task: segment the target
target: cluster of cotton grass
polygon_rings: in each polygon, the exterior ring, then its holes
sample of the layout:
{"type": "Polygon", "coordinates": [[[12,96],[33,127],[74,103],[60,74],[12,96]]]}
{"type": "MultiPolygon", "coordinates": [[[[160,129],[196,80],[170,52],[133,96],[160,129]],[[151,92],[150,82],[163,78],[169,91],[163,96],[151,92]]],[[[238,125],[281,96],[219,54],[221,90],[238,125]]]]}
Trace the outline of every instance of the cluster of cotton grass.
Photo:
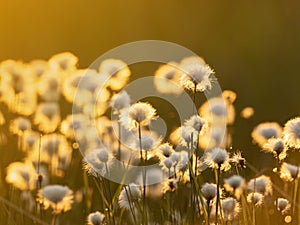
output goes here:
{"type": "MultiPolygon", "coordinates": [[[[5,181],[11,188],[7,195],[8,200],[23,210],[8,209],[7,223],[13,220],[18,224],[27,224],[49,222],[53,224],[88,224],[92,225],[109,224],[256,224],[280,224],[300,222],[299,196],[299,165],[290,164],[289,152],[294,153],[300,150],[300,117],[292,119],[285,124],[283,128],[276,122],[260,123],[252,132],[253,139],[263,151],[273,154],[275,161],[273,171],[259,172],[243,157],[243,153],[232,148],[231,130],[235,121],[236,114],[234,104],[237,97],[233,91],[227,90],[220,95],[209,99],[201,105],[197,105],[199,95],[212,89],[216,81],[213,70],[202,58],[194,56],[185,58],[180,62],[170,62],[158,68],[153,77],[157,91],[164,94],[177,96],[186,91],[190,93],[194,103],[190,118],[185,118],[184,122],[167,137],[162,137],[149,127],[159,116],[154,106],[148,102],[131,102],[131,98],[124,88],[129,80],[131,73],[128,65],[119,59],[105,59],[97,69],[81,69],[77,67],[78,58],[70,53],[60,53],[47,60],[37,60],[27,63],[10,60],[0,63],[0,100],[4,113],[0,112],[0,140],[4,147],[6,141],[15,140],[18,151],[14,151],[20,160],[7,162],[2,160],[6,167],[5,181]],[[245,177],[245,171],[249,168],[254,172],[255,177],[245,177]],[[110,179],[117,174],[121,178],[119,184],[110,179]],[[140,167],[138,172],[131,172],[131,166],[140,167]],[[148,165],[159,165],[156,169],[147,169],[148,165]],[[127,184],[120,182],[129,178],[131,182],[127,184]]],[[[251,107],[246,107],[241,112],[242,117],[248,119],[255,113],[251,107]]]]}

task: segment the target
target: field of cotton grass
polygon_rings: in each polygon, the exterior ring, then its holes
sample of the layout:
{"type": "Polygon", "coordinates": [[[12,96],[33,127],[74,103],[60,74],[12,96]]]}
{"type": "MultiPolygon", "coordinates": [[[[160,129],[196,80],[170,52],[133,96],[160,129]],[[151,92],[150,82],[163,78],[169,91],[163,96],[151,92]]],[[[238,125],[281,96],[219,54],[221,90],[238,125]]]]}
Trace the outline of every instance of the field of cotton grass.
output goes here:
{"type": "Polygon", "coordinates": [[[152,124],[161,117],[151,100],[133,102],[131,96],[126,90],[126,85],[130,83],[131,71],[130,65],[118,59],[107,59],[102,61],[97,69],[78,68],[78,58],[73,54],[66,52],[52,56],[49,60],[36,60],[29,62],[7,60],[0,63],[0,140],[1,144],[0,217],[0,224],[15,225],[38,224],[65,225],[135,224],[152,225],[156,224],[173,225],[196,224],[249,225],[300,224],[299,166],[300,134],[300,117],[286,119],[286,124],[280,124],[275,121],[267,121],[254,126],[251,135],[256,149],[274,157],[272,169],[257,169],[244,156],[247,149],[236,150],[232,144],[232,131],[237,116],[249,121],[256,110],[249,106],[238,112],[234,106],[237,95],[234,91],[225,90],[217,96],[208,99],[200,104],[197,100],[218,83],[214,70],[201,57],[193,56],[184,58],[179,62],[172,62],[159,66],[153,74],[153,82],[157,92],[177,97],[188,92],[193,105],[186,109],[191,115],[164,136],[152,129],[152,124]]]}

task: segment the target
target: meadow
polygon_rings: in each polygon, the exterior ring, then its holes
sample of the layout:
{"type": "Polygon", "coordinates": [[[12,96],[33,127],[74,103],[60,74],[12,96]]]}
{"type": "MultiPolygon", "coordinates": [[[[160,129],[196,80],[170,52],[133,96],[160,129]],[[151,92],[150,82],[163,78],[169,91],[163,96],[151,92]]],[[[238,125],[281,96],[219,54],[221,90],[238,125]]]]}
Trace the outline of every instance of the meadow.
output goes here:
{"type": "Polygon", "coordinates": [[[186,112],[191,116],[184,118],[170,106],[167,116],[181,123],[176,127],[170,126],[170,121],[164,123],[160,114],[162,103],[155,107],[155,99],[142,97],[135,102],[126,88],[131,82],[131,66],[119,59],[111,58],[103,60],[97,68],[79,68],[77,56],[69,52],[53,55],[49,60],[34,60],[27,62],[6,59],[0,63],[0,139],[2,149],[0,191],[0,224],[21,225],[34,224],[69,225],[85,224],[94,225],[141,224],[145,225],[160,224],[170,225],[193,224],[247,225],[300,224],[300,204],[299,183],[300,117],[286,118],[285,125],[274,121],[266,121],[252,126],[251,138],[258,151],[272,157],[271,165],[255,167],[255,158],[246,159],[247,149],[237,149],[232,145],[233,139],[232,132],[237,118],[247,121],[255,114],[255,108],[249,106],[237,112],[235,102],[239,95],[232,90],[222,90],[206,100],[206,94],[220,84],[212,66],[199,56],[188,56],[178,61],[159,65],[150,78],[157,93],[178,99],[182,96],[188,96],[186,112]]]}

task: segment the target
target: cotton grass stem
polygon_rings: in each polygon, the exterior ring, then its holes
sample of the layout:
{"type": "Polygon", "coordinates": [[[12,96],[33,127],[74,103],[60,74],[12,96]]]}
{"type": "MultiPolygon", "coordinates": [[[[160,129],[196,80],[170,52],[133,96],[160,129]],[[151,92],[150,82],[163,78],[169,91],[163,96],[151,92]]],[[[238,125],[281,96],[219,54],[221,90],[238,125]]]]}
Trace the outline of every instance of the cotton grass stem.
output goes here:
{"type": "Polygon", "coordinates": [[[53,214],[51,225],[56,225],[57,214],[53,214]]]}
{"type": "Polygon", "coordinates": [[[142,125],[138,124],[138,131],[139,139],[140,157],[142,165],[142,170],[143,188],[143,224],[145,225],[147,224],[147,220],[146,203],[146,167],[145,169],[146,163],[146,159],[143,158],[142,146],[142,142],[141,135],[142,137],[141,130],[141,126],[142,125]]]}
{"type": "Polygon", "coordinates": [[[218,214],[220,198],[220,190],[219,192],[220,184],[220,179],[221,169],[220,164],[217,169],[217,193],[216,208],[215,223],[217,225],[218,223],[218,214]]]}

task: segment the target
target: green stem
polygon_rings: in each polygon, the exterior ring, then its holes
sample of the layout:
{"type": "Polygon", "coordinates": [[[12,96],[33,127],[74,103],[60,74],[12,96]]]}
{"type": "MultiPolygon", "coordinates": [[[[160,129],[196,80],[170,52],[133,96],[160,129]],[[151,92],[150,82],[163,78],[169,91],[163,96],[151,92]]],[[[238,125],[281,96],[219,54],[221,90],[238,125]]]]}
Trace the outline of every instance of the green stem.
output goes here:
{"type": "Polygon", "coordinates": [[[218,213],[219,207],[218,209],[220,198],[220,193],[219,189],[220,185],[220,179],[221,169],[219,164],[217,171],[217,194],[216,209],[215,224],[217,225],[218,223],[218,213]]]}
{"type": "Polygon", "coordinates": [[[51,225],[55,225],[56,223],[57,214],[53,214],[51,225]]]}
{"type": "Polygon", "coordinates": [[[118,159],[121,160],[121,125],[119,121],[118,124],[118,159]]]}

